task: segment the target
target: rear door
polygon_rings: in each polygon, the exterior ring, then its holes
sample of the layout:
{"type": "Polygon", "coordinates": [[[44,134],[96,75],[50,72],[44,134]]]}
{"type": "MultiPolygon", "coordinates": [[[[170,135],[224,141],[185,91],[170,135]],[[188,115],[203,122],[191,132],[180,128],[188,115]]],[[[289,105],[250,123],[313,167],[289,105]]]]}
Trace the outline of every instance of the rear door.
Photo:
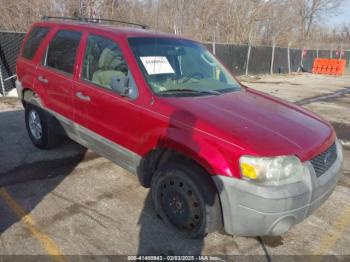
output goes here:
{"type": "Polygon", "coordinates": [[[73,104],[72,99],[73,77],[75,70],[75,63],[82,33],[78,31],[68,30],[63,29],[57,31],[48,45],[41,64],[37,67],[37,82],[41,89],[44,90],[45,96],[45,106],[61,116],[73,120],[73,104]]]}

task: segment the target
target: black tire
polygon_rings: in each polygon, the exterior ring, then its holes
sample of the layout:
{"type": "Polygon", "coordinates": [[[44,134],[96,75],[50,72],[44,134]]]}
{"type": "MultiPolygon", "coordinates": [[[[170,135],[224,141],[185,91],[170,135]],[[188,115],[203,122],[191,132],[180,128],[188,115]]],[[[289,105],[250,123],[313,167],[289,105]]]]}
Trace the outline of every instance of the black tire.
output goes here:
{"type": "Polygon", "coordinates": [[[188,238],[203,238],[209,233],[218,230],[222,227],[222,215],[219,197],[216,188],[209,175],[200,167],[188,159],[182,158],[177,158],[167,163],[154,174],[151,185],[151,192],[153,203],[155,210],[164,222],[181,234],[188,238]]]}
{"type": "Polygon", "coordinates": [[[50,125],[50,117],[48,113],[38,106],[32,103],[26,103],[25,110],[25,121],[28,134],[33,144],[37,147],[41,149],[49,149],[53,148],[57,145],[59,140],[57,135],[52,129],[50,125]],[[35,113],[39,118],[38,122],[41,126],[41,135],[39,136],[37,135],[31,130],[30,123],[31,114],[35,113]]]}

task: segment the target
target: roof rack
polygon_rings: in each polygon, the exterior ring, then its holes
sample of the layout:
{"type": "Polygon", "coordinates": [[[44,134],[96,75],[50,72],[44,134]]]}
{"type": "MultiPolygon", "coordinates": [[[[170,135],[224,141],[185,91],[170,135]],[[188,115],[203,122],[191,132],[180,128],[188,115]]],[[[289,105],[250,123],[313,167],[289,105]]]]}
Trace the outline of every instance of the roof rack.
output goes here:
{"type": "Polygon", "coordinates": [[[119,20],[106,19],[96,18],[77,17],[67,17],[49,16],[44,16],[43,15],[42,20],[59,19],[66,20],[70,20],[88,23],[104,23],[102,22],[117,23],[124,24],[133,26],[137,26],[143,29],[145,29],[150,28],[146,25],[136,23],[119,20]]]}

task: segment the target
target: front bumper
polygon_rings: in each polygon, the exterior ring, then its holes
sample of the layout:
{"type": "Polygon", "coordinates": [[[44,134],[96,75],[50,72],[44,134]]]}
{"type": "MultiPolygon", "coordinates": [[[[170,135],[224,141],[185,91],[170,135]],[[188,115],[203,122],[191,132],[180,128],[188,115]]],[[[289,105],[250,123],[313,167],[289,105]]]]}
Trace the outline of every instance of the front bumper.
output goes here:
{"type": "Polygon", "coordinates": [[[343,159],[341,144],[337,140],[337,158],[333,165],[323,174],[318,178],[311,164],[308,160],[305,164],[309,171],[300,182],[279,186],[260,186],[245,180],[222,176],[218,175],[213,177],[219,193],[222,207],[225,231],[229,234],[247,236],[278,235],[287,231],[294,225],[301,222],[320,206],[330,195],[333,191],[340,176],[342,167],[343,159]]]}

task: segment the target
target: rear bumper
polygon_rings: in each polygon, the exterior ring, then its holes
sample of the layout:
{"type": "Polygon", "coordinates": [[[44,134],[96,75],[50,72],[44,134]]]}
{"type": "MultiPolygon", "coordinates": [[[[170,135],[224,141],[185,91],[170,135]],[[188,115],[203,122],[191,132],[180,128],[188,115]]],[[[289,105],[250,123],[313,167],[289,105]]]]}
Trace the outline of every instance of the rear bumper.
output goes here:
{"type": "Polygon", "coordinates": [[[223,214],[225,231],[229,234],[247,236],[276,235],[282,234],[288,230],[294,225],[301,222],[320,206],[330,195],[333,191],[335,187],[341,172],[343,160],[342,151],[340,143],[336,141],[338,157],[334,164],[323,174],[318,178],[310,162],[305,162],[309,172],[304,176],[302,181],[288,185],[278,186],[259,186],[245,180],[222,176],[212,176],[219,191],[223,214]]]}

